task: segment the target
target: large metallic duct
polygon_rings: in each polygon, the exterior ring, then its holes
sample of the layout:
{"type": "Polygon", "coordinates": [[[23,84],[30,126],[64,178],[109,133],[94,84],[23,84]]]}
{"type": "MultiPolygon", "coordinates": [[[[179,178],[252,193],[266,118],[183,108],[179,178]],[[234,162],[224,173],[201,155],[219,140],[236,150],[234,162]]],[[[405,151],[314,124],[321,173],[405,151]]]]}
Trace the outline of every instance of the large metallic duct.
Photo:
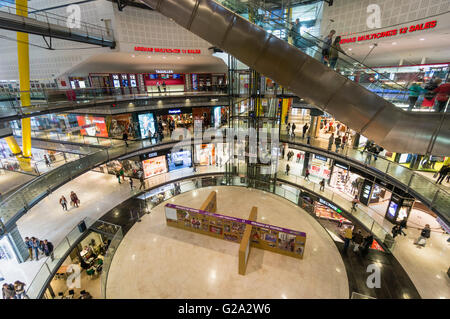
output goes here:
{"type": "Polygon", "coordinates": [[[287,88],[309,103],[331,114],[337,119],[390,151],[406,153],[430,154],[444,156],[450,155],[450,114],[406,112],[354,82],[342,76],[288,43],[272,35],[212,0],[140,0],[144,3],[210,43],[224,50],[249,66],[287,88]]]}

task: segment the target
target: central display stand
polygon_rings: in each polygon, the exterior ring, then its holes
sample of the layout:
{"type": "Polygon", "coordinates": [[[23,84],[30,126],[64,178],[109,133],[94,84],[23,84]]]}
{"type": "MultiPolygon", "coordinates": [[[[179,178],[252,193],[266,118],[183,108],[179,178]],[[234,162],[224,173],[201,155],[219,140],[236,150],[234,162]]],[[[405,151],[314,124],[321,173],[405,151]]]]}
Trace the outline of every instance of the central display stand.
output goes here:
{"type": "Polygon", "coordinates": [[[302,259],[304,252],[306,241],[306,233],[257,222],[257,207],[253,207],[248,220],[217,214],[217,193],[213,190],[202,205],[200,209],[196,209],[178,205],[170,204],[165,205],[166,222],[168,226],[175,227],[234,242],[240,243],[239,254],[239,274],[244,275],[248,262],[251,247],[254,247],[297,258],[302,259]]]}

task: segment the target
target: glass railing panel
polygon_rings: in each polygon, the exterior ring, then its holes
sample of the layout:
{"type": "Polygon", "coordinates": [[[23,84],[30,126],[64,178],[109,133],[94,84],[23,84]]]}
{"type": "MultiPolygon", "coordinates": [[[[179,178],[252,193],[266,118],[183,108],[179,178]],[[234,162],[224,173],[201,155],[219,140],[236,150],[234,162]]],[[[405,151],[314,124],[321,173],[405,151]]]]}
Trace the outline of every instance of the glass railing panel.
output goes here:
{"type": "Polygon", "coordinates": [[[422,196],[426,198],[427,201],[432,202],[434,197],[436,193],[439,189],[434,182],[425,177],[420,174],[416,173],[414,173],[410,182],[409,188],[411,188],[422,196]]]}
{"type": "Polygon", "coordinates": [[[61,242],[54,248],[53,255],[53,260],[49,257],[46,261],[48,268],[51,272],[57,271],[56,270],[57,265],[63,262],[65,258],[65,256],[70,249],[70,247],[69,243],[65,237],[62,242],[61,242]]]}
{"type": "Polygon", "coordinates": [[[34,278],[27,290],[27,294],[30,299],[36,299],[39,297],[40,293],[48,279],[51,274],[45,263],[44,263],[34,278]]]}

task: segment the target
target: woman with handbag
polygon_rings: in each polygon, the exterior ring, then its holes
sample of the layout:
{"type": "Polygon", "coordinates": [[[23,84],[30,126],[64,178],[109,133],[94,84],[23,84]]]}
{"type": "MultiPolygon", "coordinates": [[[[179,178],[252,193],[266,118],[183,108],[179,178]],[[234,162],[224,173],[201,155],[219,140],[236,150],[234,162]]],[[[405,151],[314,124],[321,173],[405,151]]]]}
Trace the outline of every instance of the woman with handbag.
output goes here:
{"type": "Polygon", "coordinates": [[[80,201],[77,196],[75,192],[71,191],[70,197],[71,199],[71,204],[76,207],[79,207],[80,201]]]}
{"type": "Polygon", "coordinates": [[[419,237],[417,241],[416,245],[419,245],[425,247],[427,239],[430,238],[431,231],[430,226],[429,224],[426,224],[424,228],[423,228],[419,237]]]}

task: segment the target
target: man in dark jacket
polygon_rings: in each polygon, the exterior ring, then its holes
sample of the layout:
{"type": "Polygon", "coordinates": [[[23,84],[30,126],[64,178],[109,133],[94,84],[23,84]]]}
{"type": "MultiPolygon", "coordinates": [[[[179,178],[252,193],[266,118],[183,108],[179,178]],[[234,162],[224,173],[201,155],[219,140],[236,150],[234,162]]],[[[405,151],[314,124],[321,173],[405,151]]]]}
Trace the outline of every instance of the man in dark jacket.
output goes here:
{"type": "Polygon", "coordinates": [[[304,139],[305,138],[305,134],[308,129],[308,125],[306,122],[302,129],[303,133],[302,138],[304,139]]]}
{"type": "Polygon", "coordinates": [[[44,240],[44,253],[47,257],[50,256],[52,261],[53,261],[54,257],[53,253],[54,247],[52,243],[46,240],[44,240]]]}
{"type": "Polygon", "coordinates": [[[448,173],[449,175],[450,170],[450,166],[448,165],[444,166],[439,170],[439,176],[437,180],[436,179],[436,184],[442,184],[442,182],[445,178],[448,173]]]}
{"type": "Polygon", "coordinates": [[[421,246],[425,247],[427,238],[430,238],[431,231],[430,226],[429,224],[426,224],[424,228],[423,228],[419,237],[417,241],[417,245],[421,245],[421,246]]]}
{"type": "Polygon", "coordinates": [[[125,143],[126,147],[128,147],[128,142],[127,144],[128,136],[128,135],[125,131],[123,134],[123,139],[125,143]]]}
{"type": "Polygon", "coordinates": [[[2,288],[3,299],[14,299],[15,297],[15,290],[13,285],[5,283],[2,288]]]}

